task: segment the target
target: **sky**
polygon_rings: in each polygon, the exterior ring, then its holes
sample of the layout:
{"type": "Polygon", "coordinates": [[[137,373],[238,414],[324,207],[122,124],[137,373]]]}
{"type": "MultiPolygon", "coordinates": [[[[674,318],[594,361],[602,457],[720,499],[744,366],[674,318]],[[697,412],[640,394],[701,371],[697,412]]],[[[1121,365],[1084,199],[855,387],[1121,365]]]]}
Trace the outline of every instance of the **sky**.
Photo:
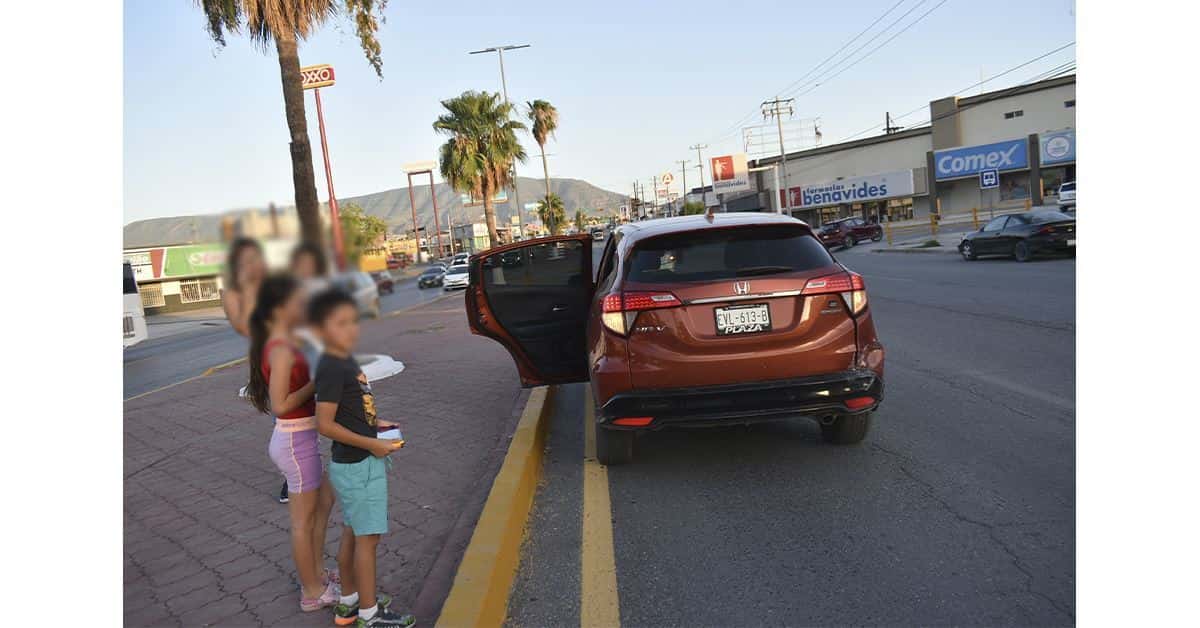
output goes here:
{"type": "MultiPolygon", "coordinates": [[[[906,113],[1075,40],[1074,3],[1066,0],[1015,0],[1001,4],[962,0],[848,0],[841,2],[766,0],[754,3],[611,0],[607,1],[413,2],[390,0],[380,34],[384,64],[382,81],[371,70],[347,21],[338,17],[300,46],[301,64],[333,64],[338,84],[321,90],[335,186],[339,199],[407,185],[401,164],[433,159],[444,138],[431,130],[442,100],[469,90],[501,91],[497,56],[466,54],[489,46],[529,43],[532,47],[505,53],[508,94],[515,104],[543,98],[559,108],[561,128],[547,146],[550,176],[582,179],[607,190],[628,193],[639,178],[648,189],[650,177],[671,170],[679,184],[679,159],[697,160],[692,144],[706,143],[705,157],[741,151],[740,125],[763,124],[758,105],[765,100],[796,91],[796,118],[818,118],[826,146],[884,122],[884,112],[906,113]],[[811,71],[891,8],[891,12],[814,74],[827,75],[815,85],[811,71]]],[[[294,203],[278,62],[241,35],[230,35],[223,49],[208,38],[202,13],[191,0],[126,0],[124,4],[124,221],[294,203]]],[[[987,91],[1017,84],[1074,58],[1074,46],[987,84],[987,91]]],[[[319,198],[327,200],[313,96],[305,93],[319,198]]],[[[542,177],[537,146],[528,134],[522,139],[531,158],[517,168],[521,177],[542,177]]],[[[923,109],[898,122],[909,126],[928,118],[923,109]]]]}

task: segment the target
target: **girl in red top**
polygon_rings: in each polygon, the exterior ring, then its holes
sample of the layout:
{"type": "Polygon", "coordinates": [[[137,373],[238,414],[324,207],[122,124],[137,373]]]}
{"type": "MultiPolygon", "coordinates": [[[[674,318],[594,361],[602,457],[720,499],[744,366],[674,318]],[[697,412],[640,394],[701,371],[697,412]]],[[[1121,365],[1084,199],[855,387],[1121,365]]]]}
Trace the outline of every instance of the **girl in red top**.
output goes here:
{"type": "Polygon", "coordinates": [[[296,280],[288,276],[272,276],[263,281],[249,319],[251,346],[249,356],[250,374],[247,395],[257,410],[275,415],[275,426],[268,449],[269,456],[287,479],[292,550],[302,589],[301,610],[312,611],[334,605],[340,599],[336,581],[323,578],[324,538],[332,503],[331,487],[324,477],[319,451],[315,416],[314,385],[310,378],[308,365],[296,342],[293,330],[303,322],[303,296],[296,280]]]}

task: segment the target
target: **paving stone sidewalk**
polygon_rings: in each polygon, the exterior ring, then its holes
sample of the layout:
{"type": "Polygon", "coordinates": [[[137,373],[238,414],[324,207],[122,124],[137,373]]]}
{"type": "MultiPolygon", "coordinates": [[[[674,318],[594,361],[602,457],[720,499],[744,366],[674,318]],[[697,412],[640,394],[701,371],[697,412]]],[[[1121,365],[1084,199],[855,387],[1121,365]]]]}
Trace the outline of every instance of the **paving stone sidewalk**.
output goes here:
{"type": "MultiPolygon", "coordinates": [[[[273,423],[235,395],[247,377],[244,364],[124,404],[124,623],[128,626],[331,626],[330,612],[299,613],[298,586],[290,553],[287,506],[275,502],[281,478],[266,454],[273,423]]],[[[455,295],[389,318],[364,323],[360,351],[389,354],[406,364],[405,372],[373,384],[380,416],[398,419],[410,445],[396,455],[389,485],[390,530],[380,545],[379,587],[395,596],[395,606],[416,611],[421,623],[432,624],[449,588],[454,571],[515,426],[525,398],[508,354],[496,343],[469,334],[460,296],[455,295]]],[[[340,504],[331,517],[327,540],[327,563],[331,568],[340,536],[340,504]]]]}

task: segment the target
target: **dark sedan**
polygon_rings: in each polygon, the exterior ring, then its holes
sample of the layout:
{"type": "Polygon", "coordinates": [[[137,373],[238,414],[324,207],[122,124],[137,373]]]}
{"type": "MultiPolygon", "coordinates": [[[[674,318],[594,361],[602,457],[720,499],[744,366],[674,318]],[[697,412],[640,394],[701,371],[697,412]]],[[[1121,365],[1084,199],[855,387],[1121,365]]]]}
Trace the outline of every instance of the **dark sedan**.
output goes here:
{"type": "Polygon", "coordinates": [[[849,248],[860,242],[868,240],[879,241],[883,238],[883,228],[877,223],[869,223],[862,219],[851,217],[823,224],[817,234],[820,240],[827,248],[840,247],[849,248]]]}
{"type": "Polygon", "coordinates": [[[957,249],[965,260],[974,260],[982,256],[996,255],[1012,257],[1021,262],[1028,261],[1036,256],[1053,254],[1074,255],[1076,238],[1075,230],[1076,222],[1075,218],[1054,210],[1041,210],[997,217],[988,222],[978,231],[965,234],[957,249]]]}
{"type": "Polygon", "coordinates": [[[419,289],[441,286],[445,270],[444,267],[435,264],[423,272],[418,279],[418,285],[419,289]]]}

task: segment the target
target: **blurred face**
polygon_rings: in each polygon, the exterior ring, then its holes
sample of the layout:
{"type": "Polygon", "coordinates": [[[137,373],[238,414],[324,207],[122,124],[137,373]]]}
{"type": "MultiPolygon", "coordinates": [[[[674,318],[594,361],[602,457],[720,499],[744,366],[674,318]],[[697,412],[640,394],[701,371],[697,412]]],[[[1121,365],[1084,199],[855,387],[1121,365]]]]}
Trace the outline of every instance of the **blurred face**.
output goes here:
{"type": "Polygon", "coordinates": [[[239,252],[238,259],[237,277],[239,286],[252,285],[260,282],[266,276],[266,265],[261,253],[256,247],[245,247],[239,252]]]}
{"type": "Polygon", "coordinates": [[[292,275],[299,279],[310,279],[317,276],[317,264],[312,254],[305,253],[296,256],[293,260],[291,268],[292,275]]]}
{"type": "Polygon", "coordinates": [[[336,307],[318,328],[318,333],[324,343],[329,347],[343,353],[350,353],[356,345],[359,333],[358,316],[357,308],[351,304],[343,304],[336,307]]]}
{"type": "Polygon", "coordinates": [[[282,326],[287,329],[292,329],[299,325],[304,319],[304,300],[299,290],[294,290],[285,302],[275,309],[273,321],[277,324],[282,326]]]}

